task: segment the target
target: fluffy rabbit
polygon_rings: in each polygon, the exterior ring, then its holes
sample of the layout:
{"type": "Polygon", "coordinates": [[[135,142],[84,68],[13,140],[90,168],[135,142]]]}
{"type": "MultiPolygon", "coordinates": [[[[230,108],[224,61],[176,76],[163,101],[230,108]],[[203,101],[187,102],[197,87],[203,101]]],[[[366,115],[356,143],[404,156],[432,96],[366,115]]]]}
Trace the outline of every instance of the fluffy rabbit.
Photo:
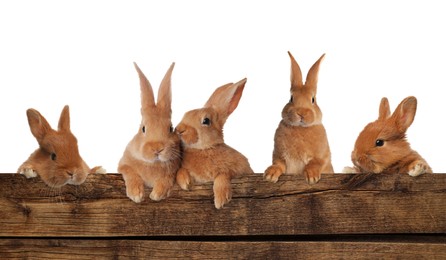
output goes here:
{"type": "Polygon", "coordinates": [[[39,175],[42,180],[50,187],[57,188],[67,184],[78,185],[83,183],[89,173],[106,173],[102,167],[95,167],[91,170],[80,156],[76,138],[72,133],[70,129],[70,122],[69,107],[65,106],[62,111],[59,121],[57,131],[52,128],[44,117],[36,109],[27,109],[27,115],[28,121],[32,134],[37,140],[39,147],[18,169],[18,173],[23,174],[28,178],[36,177],[39,175]]]}
{"type": "Polygon", "coordinates": [[[155,103],[153,91],[150,83],[135,62],[134,66],[139,74],[141,94],[141,110],[142,120],[137,133],[128,144],[118,165],[118,172],[122,174],[125,182],[127,196],[132,200],[137,203],[141,202],[143,198],[145,185],[153,188],[150,194],[150,199],[157,201],[167,198],[174,184],[176,173],[180,166],[181,160],[180,141],[178,135],[174,133],[171,121],[171,116],[172,112],[171,107],[172,98],[171,89],[171,76],[174,66],[174,62],[170,67],[166,73],[159,87],[157,102],[155,103]]]}
{"type": "Polygon", "coordinates": [[[265,179],[272,182],[277,182],[279,177],[284,173],[291,174],[304,174],[308,183],[313,184],[318,182],[321,177],[321,173],[333,173],[333,168],[331,162],[331,154],[325,129],[322,123],[322,113],[316,102],[316,96],[319,66],[325,55],[322,55],[311,68],[308,73],[305,84],[303,84],[301,71],[299,66],[290,52],[288,52],[291,60],[291,97],[288,103],[284,107],[282,111],[282,118],[276,131],[274,139],[273,164],[266,169],[264,175],[265,179]]]}
{"type": "Polygon", "coordinates": [[[231,179],[242,174],[249,174],[253,172],[246,157],[234,149],[224,143],[223,134],[223,127],[225,122],[228,117],[237,107],[247,80],[244,79],[234,84],[230,83],[217,88],[204,106],[204,108],[192,110],[186,113],[181,121],[175,129],[180,136],[184,150],[182,166],[178,172],[176,178],[177,182],[182,189],[188,190],[192,182],[201,183],[213,181],[214,199],[215,208],[219,209],[229,202],[232,196],[231,179]]]}
{"type": "Polygon", "coordinates": [[[406,139],[406,131],[412,123],[416,114],[417,102],[415,97],[411,96],[404,99],[397,107],[392,115],[391,114],[387,98],[382,98],[379,109],[379,116],[377,120],[368,124],[359,135],[356,141],[354,149],[351,156],[354,167],[345,167],[343,173],[407,173],[412,176],[417,176],[424,173],[432,173],[432,169],[427,163],[416,151],[412,150],[406,139]]]}

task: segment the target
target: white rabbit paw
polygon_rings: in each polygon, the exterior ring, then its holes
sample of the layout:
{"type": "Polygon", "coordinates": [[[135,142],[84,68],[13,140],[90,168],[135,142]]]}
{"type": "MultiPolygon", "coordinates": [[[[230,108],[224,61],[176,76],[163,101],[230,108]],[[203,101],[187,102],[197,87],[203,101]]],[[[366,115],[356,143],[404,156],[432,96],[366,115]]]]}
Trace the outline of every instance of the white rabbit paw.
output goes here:
{"type": "Polygon", "coordinates": [[[33,178],[38,176],[37,171],[33,170],[35,169],[29,168],[24,168],[20,170],[20,174],[26,175],[24,176],[27,178],[33,178]]]}
{"type": "Polygon", "coordinates": [[[106,169],[101,166],[97,166],[91,169],[91,173],[96,174],[107,174],[107,173],[106,169]]]}
{"type": "Polygon", "coordinates": [[[342,173],[347,174],[351,174],[358,173],[357,169],[354,167],[347,166],[343,168],[342,173]]]}
{"type": "Polygon", "coordinates": [[[414,167],[410,170],[409,170],[408,174],[411,176],[415,177],[420,175],[426,172],[428,168],[428,167],[425,163],[419,162],[420,163],[416,163],[414,167]]]}

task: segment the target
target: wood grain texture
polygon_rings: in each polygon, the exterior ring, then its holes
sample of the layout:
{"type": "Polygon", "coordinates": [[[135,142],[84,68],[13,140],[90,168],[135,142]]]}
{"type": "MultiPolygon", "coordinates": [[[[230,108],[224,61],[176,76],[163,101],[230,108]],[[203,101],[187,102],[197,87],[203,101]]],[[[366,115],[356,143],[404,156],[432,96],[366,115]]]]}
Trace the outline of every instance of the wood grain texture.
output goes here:
{"type": "Polygon", "coordinates": [[[0,237],[90,237],[205,236],[315,235],[334,234],[446,234],[446,175],[440,174],[423,175],[415,178],[405,175],[380,175],[374,174],[352,175],[337,174],[331,175],[323,175],[321,181],[315,185],[308,185],[301,176],[282,176],[278,183],[273,184],[263,180],[261,175],[252,175],[233,180],[233,199],[224,209],[218,210],[214,209],[211,184],[194,186],[192,191],[182,191],[177,187],[168,199],[160,202],[152,202],[148,197],[150,189],[146,189],[145,201],[137,205],[126,197],[124,182],[120,174],[90,175],[82,186],[65,186],[59,189],[49,189],[39,178],[27,179],[23,176],[14,174],[0,174],[0,237]]]}
{"type": "Polygon", "coordinates": [[[7,240],[0,240],[0,254],[3,259],[129,259],[319,259],[418,259],[446,259],[446,245],[444,239],[428,243],[417,241],[317,241],[241,241],[234,242],[226,241],[217,242],[195,241],[166,241],[134,240],[86,240],[64,239],[11,239],[7,240]]]}

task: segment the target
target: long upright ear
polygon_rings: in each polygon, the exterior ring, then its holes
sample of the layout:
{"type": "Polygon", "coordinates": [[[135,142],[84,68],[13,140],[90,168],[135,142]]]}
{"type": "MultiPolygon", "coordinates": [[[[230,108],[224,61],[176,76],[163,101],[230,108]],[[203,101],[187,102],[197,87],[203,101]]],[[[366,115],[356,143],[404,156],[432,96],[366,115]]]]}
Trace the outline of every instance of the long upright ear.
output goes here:
{"type": "Polygon", "coordinates": [[[305,85],[307,85],[315,88],[315,90],[317,89],[318,77],[320,65],[323,60],[324,60],[325,54],[323,54],[313,65],[310,69],[307,75],[305,85]]]}
{"type": "Polygon", "coordinates": [[[414,119],[416,113],[417,105],[417,100],[414,96],[409,96],[402,101],[395,110],[392,116],[394,118],[397,129],[402,132],[405,132],[412,123],[414,119]]]}
{"type": "Polygon", "coordinates": [[[67,104],[63,109],[60,116],[58,126],[58,130],[61,131],[65,131],[69,132],[70,130],[70,118],[69,107],[67,104]]]}
{"type": "Polygon", "coordinates": [[[141,97],[141,112],[142,114],[146,114],[149,110],[155,106],[155,103],[153,91],[152,87],[150,83],[144,74],[135,62],[134,61],[134,65],[138,73],[140,81],[141,97]]]}
{"type": "Polygon", "coordinates": [[[291,88],[302,87],[303,85],[302,77],[302,73],[300,68],[298,64],[291,53],[288,51],[289,56],[291,61],[291,71],[290,76],[291,84],[291,88]]]}
{"type": "Polygon", "coordinates": [[[391,114],[390,109],[389,103],[387,98],[385,97],[384,96],[381,100],[379,110],[379,115],[378,120],[383,120],[387,119],[390,115],[391,114]]]}
{"type": "Polygon", "coordinates": [[[47,121],[37,110],[33,109],[28,109],[26,112],[30,129],[33,135],[37,140],[39,143],[43,140],[44,136],[52,130],[52,128],[51,127],[47,121]]]}
{"type": "Polygon", "coordinates": [[[171,77],[173,69],[175,65],[173,62],[167,71],[161,83],[158,91],[157,106],[159,108],[165,111],[171,112],[172,95],[171,86],[171,77]]]}
{"type": "Polygon", "coordinates": [[[225,122],[228,117],[237,107],[242,95],[247,79],[245,78],[240,81],[234,84],[230,83],[222,86],[216,89],[209,99],[205,105],[205,107],[212,107],[217,110],[223,123],[225,122]]]}

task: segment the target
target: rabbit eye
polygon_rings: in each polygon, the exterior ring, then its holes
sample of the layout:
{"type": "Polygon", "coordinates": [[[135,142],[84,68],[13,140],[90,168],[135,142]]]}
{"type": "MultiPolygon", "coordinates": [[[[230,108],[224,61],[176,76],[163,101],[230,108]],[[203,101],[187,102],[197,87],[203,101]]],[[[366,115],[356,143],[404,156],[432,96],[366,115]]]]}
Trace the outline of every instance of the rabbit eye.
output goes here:
{"type": "Polygon", "coordinates": [[[145,126],[143,126],[142,129],[142,133],[145,133],[145,126]]]}
{"type": "Polygon", "coordinates": [[[293,103],[293,96],[291,95],[289,102],[289,103],[293,103]]]}
{"type": "Polygon", "coordinates": [[[376,143],[376,146],[380,147],[384,145],[384,140],[380,139],[377,139],[375,145],[376,143]]]}
{"type": "Polygon", "coordinates": [[[209,126],[211,122],[209,118],[204,118],[202,122],[203,125],[205,125],[209,126]]]}
{"type": "Polygon", "coordinates": [[[169,130],[171,134],[172,133],[174,132],[174,129],[172,125],[171,125],[169,130]]]}
{"type": "Polygon", "coordinates": [[[313,95],[312,100],[312,104],[316,103],[315,102],[315,97],[313,95]]]}
{"type": "Polygon", "coordinates": [[[55,161],[56,159],[56,154],[55,153],[51,153],[51,160],[55,161]]]}

